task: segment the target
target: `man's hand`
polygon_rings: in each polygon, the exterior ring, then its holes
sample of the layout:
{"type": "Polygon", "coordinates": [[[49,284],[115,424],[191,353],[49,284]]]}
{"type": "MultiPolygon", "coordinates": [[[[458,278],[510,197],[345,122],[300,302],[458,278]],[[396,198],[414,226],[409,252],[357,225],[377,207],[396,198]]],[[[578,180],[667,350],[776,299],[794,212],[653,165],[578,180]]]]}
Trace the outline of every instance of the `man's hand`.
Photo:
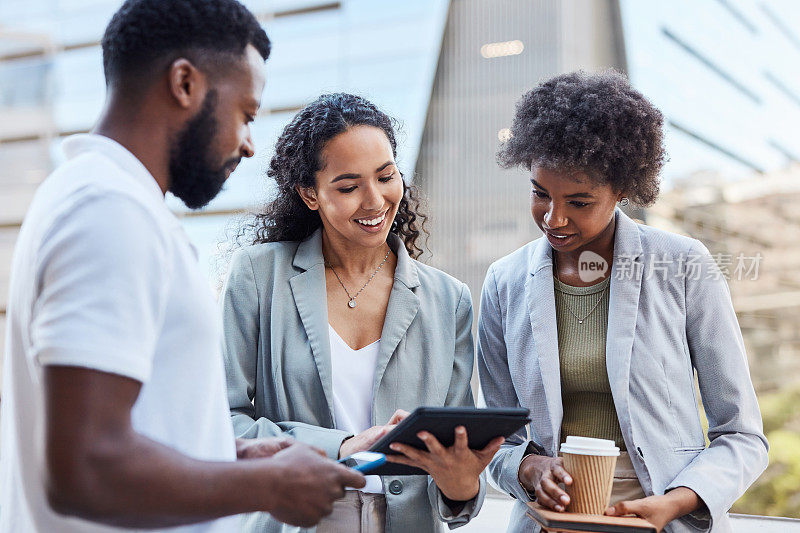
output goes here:
{"type": "MultiPolygon", "coordinates": [[[[269,457],[234,461],[203,461],[188,456],[136,432],[131,423],[131,414],[142,384],[122,376],[79,367],[48,366],[44,368],[46,427],[45,441],[46,475],[44,485],[51,508],[58,513],[124,528],[163,528],[195,523],[229,515],[261,511],[271,513],[283,521],[304,526],[313,525],[332,510],[332,501],[344,495],[345,486],[362,487],[366,481],[361,474],[325,458],[324,452],[303,444],[292,443],[269,457]]],[[[268,453],[275,446],[285,446],[279,440],[263,439],[264,447],[253,446],[252,452],[268,453]]]]}
{"type": "Polygon", "coordinates": [[[657,495],[635,500],[620,502],[606,510],[605,515],[616,516],[635,515],[646,520],[652,524],[660,531],[671,521],[694,511],[700,507],[702,501],[694,491],[685,487],[679,487],[663,495],[657,495]]]}
{"type": "Polygon", "coordinates": [[[277,519],[288,524],[303,527],[311,527],[333,511],[333,502],[345,496],[345,487],[361,488],[367,483],[363,475],[336,462],[326,458],[322,451],[301,443],[294,443],[264,461],[267,466],[263,485],[257,488],[265,493],[265,501],[272,500],[269,512],[277,519]]]}
{"type": "Polygon", "coordinates": [[[573,479],[563,467],[563,459],[536,455],[530,455],[523,460],[519,469],[518,478],[522,486],[529,492],[535,494],[538,503],[544,507],[560,512],[564,511],[569,503],[570,499],[567,493],[559,487],[559,483],[571,486],[573,479]]]}
{"type": "Polygon", "coordinates": [[[295,441],[289,437],[271,437],[269,438],[247,439],[236,439],[237,459],[242,459],[265,458],[273,456],[276,453],[290,446],[295,441]]]}

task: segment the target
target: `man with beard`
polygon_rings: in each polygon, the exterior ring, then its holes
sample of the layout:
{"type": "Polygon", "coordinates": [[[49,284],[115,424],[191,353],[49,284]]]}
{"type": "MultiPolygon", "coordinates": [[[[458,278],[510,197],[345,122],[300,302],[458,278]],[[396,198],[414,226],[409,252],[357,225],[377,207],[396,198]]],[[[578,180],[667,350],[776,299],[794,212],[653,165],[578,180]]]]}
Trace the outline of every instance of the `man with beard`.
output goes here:
{"type": "Polygon", "coordinates": [[[292,525],[311,526],[331,510],[333,501],[343,495],[345,486],[363,487],[364,477],[325,458],[319,450],[287,440],[234,440],[225,392],[219,316],[207,283],[198,270],[196,254],[176,218],[164,205],[164,193],[171,191],[193,209],[209,203],[241,159],[254,153],[249,127],[259,108],[270,42],[253,15],[235,0],[128,0],[113,17],[102,40],[108,96],[103,114],[92,134],[69,138],[63,147],[69,159],[40,186],[22,227],[15,252],[9,298],[0,461],[0,532],[91,532],[173,527],[185,532],[234,531],[237,522],[223,516],[263,510],[292,525]]]}

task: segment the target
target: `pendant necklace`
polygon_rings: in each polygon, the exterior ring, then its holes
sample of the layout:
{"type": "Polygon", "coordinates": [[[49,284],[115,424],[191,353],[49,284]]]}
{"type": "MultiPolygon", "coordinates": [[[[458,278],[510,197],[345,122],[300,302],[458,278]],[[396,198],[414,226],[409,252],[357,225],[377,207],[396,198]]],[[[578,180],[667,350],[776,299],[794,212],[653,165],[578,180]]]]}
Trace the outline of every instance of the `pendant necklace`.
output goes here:
{"type": "Polygon", "coordinates": [[[357,304],[356,299],[382,268],[389,256],[391,249],[387,251],[387,252],[383,260],[364,285],[353,295],[351,295],[339,276],[332,264],[326,261],[325,265],[329,267],[333,272],[342,287],[346,293],[349,299],[347,304],[350,309],[355,308],[357,304]]]}
{"type": "MultiPolygon", "coordinates": [[[[591,309],[584,317],[580,317],[572,310],[570,305],[565,301],[563,302],[566,308],[571,315],[581,324],[590,316],[591,316],[602,300],[605,292],[609,285],[605,285],[607,286],[602,289],[600,296],[591,309]]],[[[559,279],[557,261],[556,256],[554,251],[553,255],[553,259],[555,271],[555,276],[556,280],[563,284],[563,282],[559,279]]]]}

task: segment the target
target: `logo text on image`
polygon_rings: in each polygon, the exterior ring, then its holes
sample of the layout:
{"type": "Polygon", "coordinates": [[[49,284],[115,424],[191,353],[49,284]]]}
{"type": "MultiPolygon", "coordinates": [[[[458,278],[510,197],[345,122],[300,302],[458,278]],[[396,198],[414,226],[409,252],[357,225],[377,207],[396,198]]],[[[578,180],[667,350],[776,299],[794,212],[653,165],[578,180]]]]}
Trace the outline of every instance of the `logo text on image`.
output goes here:
{"type": "Polygon", "coordinates": [[[604,277],[609,267],[608,263],[603,257],[596,253],[591,251],[585,251],[580,254],[578,262],[578,271],[581,281],[588,283],[604,277]]]}

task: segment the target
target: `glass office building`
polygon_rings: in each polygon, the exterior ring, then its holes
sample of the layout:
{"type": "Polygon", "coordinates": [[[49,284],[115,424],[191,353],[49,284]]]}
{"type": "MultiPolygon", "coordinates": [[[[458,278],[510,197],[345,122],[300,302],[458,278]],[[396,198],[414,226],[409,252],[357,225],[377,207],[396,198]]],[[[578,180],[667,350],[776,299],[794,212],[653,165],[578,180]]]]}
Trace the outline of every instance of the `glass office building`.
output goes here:
{"type": "MultiPolygon", "coordinates": [[[[169,205],[181,216],[186,231],[199,250],[201,267],[207,271],[212,285],[217,285],[222,267],[214,256],[240,213],[268,200],[270,191],[265,172],[277,135],[297,110],[323,92],[344,91],[360,93],[403,122],[398,158],[399,166],[408,176],[414,172],[449,4],[442,0],[408,0],[401,2],[353,0],[334,2],[308,1],[254,0],[245,2],[261,20],[274,44],[267,66],[267,84],[259,118],[252,126],[257,155],[243,162],[229,180],[222,194],[203,210],[191,213],[177,200],[168,196],[169,205]]],[[[122,1],[118,0],[3,0],[0,4],[0,339],[5,331],[4,320],[11,255],[18,230],[36,187],[63,158],[59,143],[67,135],[89,131],[101,111],[105,96],[100,45],[103,29],[122,1]]]]}
{"type": "MultiPolygon", "coordinates": [[[[203,211],[189,213],[177,200],[167,198],[200,251],[202,267],[216,287],[226,264],[215,259],[242,212],[264,202],[271,194],[264,174],[273,144],[282,127],[299,108],[321,92],[346,90],[367,96],[403,122],[398,160],[407,177],[416,181],[428,198],[430,240],[425,260],[467,282],[476,297],[489,262],[538,236],[527,210],[528,184],[520,171],[498,169],[493,157],[509,126],[517,97],[544,78],[578,68],[593,70],[611,67],[629,72],[632,81],[666,113],[667,147],[671,157],[665,172],[666,190],[706,171],[730,181],[777,170],[800,159],[800,136],[792,133],[800,119],[800,16],[790,1],[711,0],[662,3],[631,0],[412,0],[401,2],[360,0],[324,1],[253,0],[246,3],[260,17],[274,43],[261,115],[252,128],[258,154],[236,170],[222,194],[203,211]]],[[[119,0],[3,0],[0,9],[0,322],[4,316],[11,249],[35,188],[61,159],[60,140],[70,134],[89,130],[102,108],[104,94],[99,39],[119,0]]],[[[651,221],[674,222],[674,210],[652,210],[651,221]]],[[[673,223],[673,229],[695,231],[673,223]]]]}
{"type": "Polygon", "coordinates": [[[503,170],[496,164],[495,154],[510,129],[516,100],[540,81],[559,73],[582,68],[588,70],[611,68],[625,69],[618,3],[610,1],[552,0],[532,2],[509,0],[461,0],[452,2],[417,165],[417,181],[428,196],[430,217],[429,262],[468,283],[477,306],[484,276],[491,262],[539,236],[529,210],[530,182],[521,170],[503,170]]]}
{"type": "MultiPolygon", "coordinates": [[[[267,200],[271,192],[264,173],[276,138],[293,113],[323,91],[353,91],[371,99],[401,121],[399,164],[408,178],[420,186],[428,199],[430,238],[424,260],[467,282],[476,302],[488,263],[539,236],[528,212],[528,183],[521,171],[498,169],[494,155],[508,130],[518,96],[544,78],[579,68],[594,70],[613,67],[627,72],[635,85],[665,112],[669,161],[665,171],[665,194],[653,210],[637,214],[649,222],[701,237],[714,252],[766,252],[763,284],[732,285],[748,340],[759,338],[752,353],[787,361],[800,349],[796,334],[770,335],[787,328],[777,317],[800,318],[793,297],[800,288],[790,277],[800,252],[782,239],[800,226],[787,201],[785,180],[771,189],[755,186],[755,205],[728,206],[722,197],[737,183],[760,182],[800,161],[800,68],[800,11],[791,0],[715,0],[663,2],[631,0],[441,0],[371,1],[253,0],[246,2],[263,23],[274,43],[261,115],[253,126],[257,156],[240,164],[220,196],[204,210],[189,213],[175,198],[167,198],[201,253],[200,264],[216,287],[226,265],[215,259],[244,212],[267,200]],[[764,221],[781,223],[786,232],[763,232],[764,221]],[[781,304],[775,309],[751,297],[766,295],[781,304]],[[781,268],[771,272],[769,258],[781,268]]],[[[103,107],[104,89],[99,42],[105,25],[121,0],[3,0],[0,4],[0,329],[2,333],[11,252],[23,216],[38,184],[63,159],[59,142],[69,134],[88,131],[103,107]]]]}
{"type": "MultiPolygon", "coordinates": [[[[243,213],[265,202],[271,195],[265,172],[276,137],[294,113],[321,92],[350,91],[366,96],[402,122],[398,165],[427,195],[430,237],[423,260],[468,283],[476,308],[485,271],[493,260],[540,236],[529,215],[529,183],[521,170],[500,170],[494,155],[508,132],[516,100],[541,79],[576,69],[620,69],[665,113],[668,161],[662,197],[652,209],[634,214],[652,224],[701,238],[722,263],[735,254],[764,255],[759,280],[730,281],[758,392],[783,388],[800,377],[800,285],[796,274],[800,266],[800,129],[800,6],[791,0],[300,0],[246,0],[274,42],[261,114],[253,126],[257,156],[242,162],[219,197],[202,211],[190,212],[172,197],[167,199],[200,252],[200,264],[216,288],[226,266],[219,253],[243,213]]],[[[104,90],[99,42],[104,27],[122,0],[1,0],[0,5],[0,347],[3,341],[11,252],[23,218],[36,187],[63,158],[59,142],[70,134],[88,131],[102,110],[104,90]]]]}
{"type": "Polygon", "coordinates": [[[768,2],[736,0],[649,2],[621,0],[621,9],[629,75],[634,84],[647,95],[667,116],[668,147],[672,157],[667,170],[667,178],[679,178],[701,170],[712,170],[733,178],[772,171],[800,161],[800,137],[797,133],[797,124],[800,119],[800,18],[796,2],[777,0],[768,2]]]}
{"type": "Polygon", "coordinates": [[[800,262],[800,217],[795,207],[800,199],[800,66],[800,11],[796,2],[777,0],[771,2],[735,0],[652,2],[620,1],[629,78],[666,114],[667,147],[671,158],[665,172],[666,188],[658,203],[648,213],[648,222],[698,237],[715,255],[721,267],[734,273],[740,257],[761,259],[756,279],[729,279],[733,300],[748,347],[754,381],[761,390],[777,389],[796,382],[800,373],[800,286],[796,275],[800,262]]]}

